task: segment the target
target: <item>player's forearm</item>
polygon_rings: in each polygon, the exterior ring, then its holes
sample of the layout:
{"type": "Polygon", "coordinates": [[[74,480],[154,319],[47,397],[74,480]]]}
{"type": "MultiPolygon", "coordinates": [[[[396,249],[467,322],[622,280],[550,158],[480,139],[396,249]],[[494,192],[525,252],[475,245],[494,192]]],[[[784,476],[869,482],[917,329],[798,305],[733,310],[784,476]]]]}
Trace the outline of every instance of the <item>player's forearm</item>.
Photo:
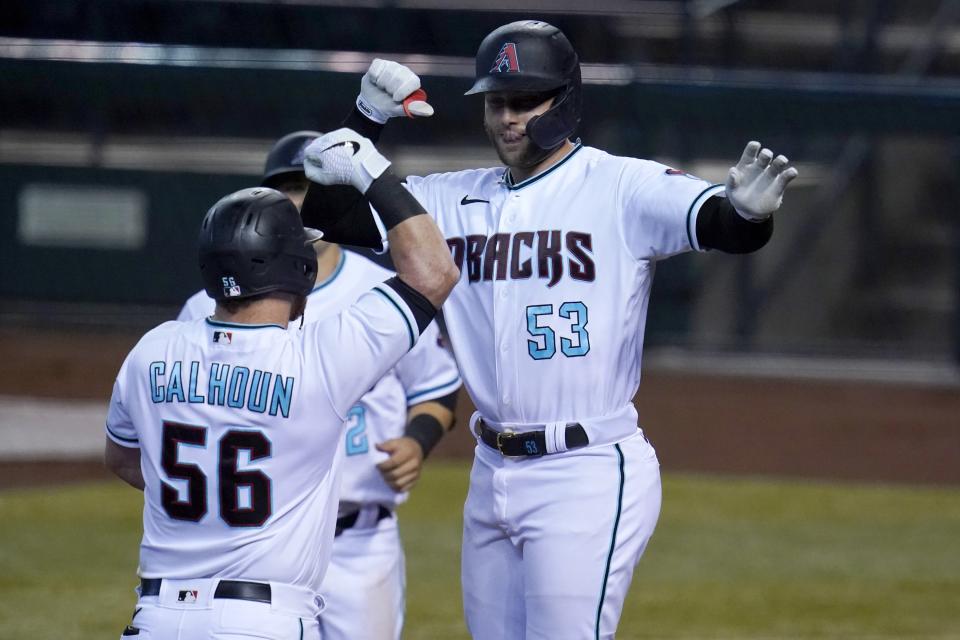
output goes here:
{"type": "MultiPolygon", "coordinates": [[[[345,185],[325,185],[311,182],[301,209],[301,215],[305,225],[323,231],[327,241],[342,244],[380,249],[382,245],[380,234],[370,213],[368,200],[353,187],[345,185]]],[[[342,126],[352,129],[376,143],[385,126],[369,119],[354,106],[344,120],[342,126]]]]}
{"type": "Polygon", "coordinates": [[[344,120],[341,126],[349,128],[368,138],[374,143],[377,143],[385,125],[374,121],[365,116],[355,105],[344,120]]]}
{"type": "MultiPolygon", "coordinates": [[[[437,421],[445,432],[450,430],[454,423],[455,416],[452,409],[437,401],[432,400],[410,406],[408,413],[408,423],[414,418],[419,415],[429,415],[437,421]]],[[[454,392],[451,396],[456,396],[458,392],[454,392]]]]}
{"type": "Polygon", "coordinates": [[[459,271],[453,262],[445,241],[432,219],[426,215],[420,215],[404,221],[389,231],[388,238],[391,249],[391,256],[399,278],[422,295],[437,309],[442,305],[459,278],[459,271]]]}
{"type": "Polygon", "coordinates": [[[697,216],[696,227],[697,241],[701,247],[719,250],[727,253],[740,254],[751,253],[761,248],[769,241],[773,231],[773,216],[759,222],[746,219],[738,213],[725,197],[715,196],[708,199],[701,208],[697,216]]]}
{"type": "Polygon", "coordinates": [[[338,185],[324,185],[311,182],[301,209],[301,216],[305,226],[323,230],[325,240],[336,243],[370,248],[380,250],[382,246],[382,238],[371,213],[369,200],[352,186],[338,185]]]}
{"type": "Polygon", "coordinates": [[[388,232],[391,255],[397,274],[402,281],[425,297],[434,307],[439,308],[460,277],[459,271],[453,261],[445,240],[436,224],[419,203],[402,185],[397,177],[388,170],[373,182],[366,195],[379,213],[388,232]]]}
{"type": "Polygon", "coordinates": [[[120,478],[135,488],[142,491],[145,487],[140,460],[140,449],[123,447],[107,439],[104,454],[104,463],[107,468],[120,478]]]}
{"type": "Polygon", "coordinates": [[[454,415],[452,411],[438,402],[428,401],[411,407],[408,416],[408,421],[404,435],[415,440],[419,445],[425,458],[432,450],[454,423],[454,415]]]}

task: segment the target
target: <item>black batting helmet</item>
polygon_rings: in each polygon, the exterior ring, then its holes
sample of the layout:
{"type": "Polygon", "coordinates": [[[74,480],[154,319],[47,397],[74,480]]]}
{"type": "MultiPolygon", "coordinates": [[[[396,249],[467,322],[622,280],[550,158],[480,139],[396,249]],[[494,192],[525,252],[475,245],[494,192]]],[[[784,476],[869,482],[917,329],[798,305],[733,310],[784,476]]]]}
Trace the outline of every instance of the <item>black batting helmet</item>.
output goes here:
{"type": "Polygon", "coordinates": [[[498,91],[544,92],[559,90],[556,100],[549,110],[543,114],[530,119],[526,127],[527,136],[540,148],[549,149],[556,147],[573,134],[580,122],[582,101],[579,58],[565,35],[557,28],[545,22],[526,20],[506,24],[489,33],[481,43],[476,58],[476,80],[466,95],[498,91]]]}
{"type": "Polygon", "coordinates": [[[292,174],[304,174],[304,154],[305,148],[322,134],[316,131],[304,130],[288,134],[279,139],[273,146],[267,156],[261,186],[276,187],[292,174]]]}
{"type": "Polygon", "coordinates": [[[199,262],[206,293],[217,301],[243,299],[269,292],[278,291],[305,296],[312,290],[318,268],[316,255],[311,243],[317,239],[316,233],[304,229],[298,210],[287,196],[271,188],[258,187],[240,190],[224,197],[211,207],[202,222],[199,240],[199,262]]]}

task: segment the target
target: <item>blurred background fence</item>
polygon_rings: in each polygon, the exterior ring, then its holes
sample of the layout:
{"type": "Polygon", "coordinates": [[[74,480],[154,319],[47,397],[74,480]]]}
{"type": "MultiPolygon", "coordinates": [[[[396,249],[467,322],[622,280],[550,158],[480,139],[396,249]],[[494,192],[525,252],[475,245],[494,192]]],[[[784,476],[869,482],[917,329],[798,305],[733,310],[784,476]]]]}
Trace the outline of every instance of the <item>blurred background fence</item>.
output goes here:
{"type": "Polygon", "coordinates": [[[200,286],[195,257],[195,230],[204,212],[221,194],[256,182],[271,141],[294,129],[334,129],[352,106],[362,73],[373,56],[399,59],[421,74],[438,114],[426,122],[392,123],[382,142],[402,173],[415,174],[497,164],[481,129],[481,102],[461,95],[470,83],[477,44],[490,29],[511,20],[538,16],[563,28],[581,54],[585,87],[582,140],[614,153],[656,159],[720,182],[747,140],[755,138],[792,158],[802,173],[790,190],[770,248],[755,256],[683,256],[659,266],[648,330],[648,345],[705,351],[870,357],[938,364],[952,371],[960,360],[960,228],[957,211],[960,158],[960,2],[952,0],[700,0],[678,1],[614,0],[521,2],[500,0],[74,0],[5,0],[0,6],[0,318],[4,326],[149,326],[173,316],[183,300],[200,286]]]}

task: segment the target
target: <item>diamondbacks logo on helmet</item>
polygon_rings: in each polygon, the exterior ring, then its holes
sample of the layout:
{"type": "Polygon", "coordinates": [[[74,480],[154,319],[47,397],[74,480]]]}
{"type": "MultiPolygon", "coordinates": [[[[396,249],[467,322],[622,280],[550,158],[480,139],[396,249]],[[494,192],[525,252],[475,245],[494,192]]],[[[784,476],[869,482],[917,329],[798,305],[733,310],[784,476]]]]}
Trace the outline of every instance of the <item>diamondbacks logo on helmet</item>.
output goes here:
{"type": "Polygon", "coordinates": [[[504,44],[501,48],[489,72],[490,73],[518,73],[520,70],[516,47],[515,43],[510,42],[504,44]]]}

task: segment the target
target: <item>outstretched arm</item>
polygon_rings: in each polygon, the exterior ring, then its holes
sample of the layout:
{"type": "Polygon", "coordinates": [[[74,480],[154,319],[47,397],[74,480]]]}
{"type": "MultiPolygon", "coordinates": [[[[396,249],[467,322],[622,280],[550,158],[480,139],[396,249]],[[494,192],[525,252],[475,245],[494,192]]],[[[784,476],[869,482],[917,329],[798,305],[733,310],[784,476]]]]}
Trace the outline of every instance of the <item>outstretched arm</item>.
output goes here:
{"type": "Polygon", "coordinates": [[[697,218],[696,227],[697,240],[701,247],[715,249],[729,253],[749,253],[763,247],[772,235],[773,227],[772,214],[780,207],[786,186],[798,175],[797,169],[789,166],[789,160],[783,155],[774,156],[770,149],[762,149],[759,142],[751,141],[746,147],[738,164],[729,170],[726,185],[726,197],[713,196],[701,208],[697,218]]]}

